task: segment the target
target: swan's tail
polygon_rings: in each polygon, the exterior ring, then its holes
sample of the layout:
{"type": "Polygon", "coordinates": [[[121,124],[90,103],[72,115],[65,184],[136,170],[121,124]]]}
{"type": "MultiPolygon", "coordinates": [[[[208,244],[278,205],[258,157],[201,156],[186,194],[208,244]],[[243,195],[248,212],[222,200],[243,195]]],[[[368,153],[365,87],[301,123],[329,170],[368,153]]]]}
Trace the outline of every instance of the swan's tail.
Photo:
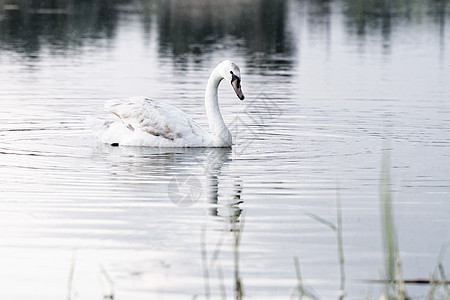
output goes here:
{"type": "Polygon", "coordinates": [[[88,128],[92,129],[91,130],[100,141],[104,143],[112,143],[111,140],[112,138],[110,130],[110,125],[114,122],[110,121],[107,121],[96,118],[91,116],[87,116],[86,118],[85,116],[85,124],[88,128]]]}
{"type": "Polygon", "coordinates": [[[85,118],[85,123],[87,127],[89,127],[101,142],[115,146],[123,143],[129,135],[130,131],[124,124],[121,120],[110,120],[112,121],[98,119],[94,117],[89,116],[85,118]]]}
{"type": "Polygon", "coordinates": [[[91,116],[86,116],[84,122],[85,120],[85,125],[92,130],[96,134],[104,129],[105,121],[99,119],[91,116]]]}

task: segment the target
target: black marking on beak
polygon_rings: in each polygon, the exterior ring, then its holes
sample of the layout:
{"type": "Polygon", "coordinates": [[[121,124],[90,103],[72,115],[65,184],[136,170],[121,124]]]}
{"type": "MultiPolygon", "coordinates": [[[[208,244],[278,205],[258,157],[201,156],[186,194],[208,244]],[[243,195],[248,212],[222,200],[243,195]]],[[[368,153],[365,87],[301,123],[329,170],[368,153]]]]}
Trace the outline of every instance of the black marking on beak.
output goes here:
{"type": "Polygon", "coordinates": [[[241,89],[241,83],[240,85],[241,79],[237,76],[231,71],[230,72],[232,76],[231,83],[232,87],[233,85],[233,89],[234,89],[236,94],[240,100],[244,100],[245,98],[245,97],[241,89]]]}
{"type": "Polygon", "coordinates": [[[239,77],[235,75],[232,71],[229,72],[232,74],[232,78],[231,83],[233,84],[234,81],[237,81],[236,86],[238,88],[240,88],[240,81],[241,81],[239,77]]]}

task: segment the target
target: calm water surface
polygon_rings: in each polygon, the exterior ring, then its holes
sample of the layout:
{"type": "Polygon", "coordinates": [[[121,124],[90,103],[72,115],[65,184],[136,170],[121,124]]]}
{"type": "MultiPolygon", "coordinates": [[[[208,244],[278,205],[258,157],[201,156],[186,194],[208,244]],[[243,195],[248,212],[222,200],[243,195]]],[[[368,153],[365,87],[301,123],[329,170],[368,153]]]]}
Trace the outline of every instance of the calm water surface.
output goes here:
{"type": "MultiPolygon", "coordinates": [[[[440,248],[450,242],[450,106],[449,97],[450,67],[450,30],[448,2],[439,1],[431,5],[392,6],[386,11],[366,4],[372,12],[364,12],[357,1],[245,1],[234,6],[218,0],[215,5],[204,1],[83,2],[67,1],[57,7],[31,2],[0,1],[0,235],[0,295],[1,299],[100,299],[113,293],[115,299],[230,299],[242,297],[249,299],[289,299],[298,297],[294,257],[298,258],[303,285],[320,299],[337,299],[340,287],[337,234],[328,225],[337,223],[340,201],[345,273],[345,291],[347,299],[376,299],[383,287],[366,281],[385,278],[380,195],[380,174],[383,153],[389,156],[394,219],[404,279],[428,279],[434,269],[440,248]],[[220,89],[220,108],[236,142],[232,149],[161,149],[105,146],[99,143],[84,122],[86,116],[107,116],[102,107],[106,99],[144,95],[178,106],[206,128],[202,95],[210,72],[219,61],[231,57],[241,68],[246,101],[240,102],[226,83],[220,89]],[[194,186],[173,190],[174,182],[191,178],[194,186]],[[188,197],[176,204],[185,193],[188,197]]],[[[412,299],[423,299],[429,286],[406,286],[412,299]]],[[[443,268],[450,272],[450,253],[442,259],[443,268]]],[[[437,289],[436,298],[442,297],[443,290],[437,289]]]]}

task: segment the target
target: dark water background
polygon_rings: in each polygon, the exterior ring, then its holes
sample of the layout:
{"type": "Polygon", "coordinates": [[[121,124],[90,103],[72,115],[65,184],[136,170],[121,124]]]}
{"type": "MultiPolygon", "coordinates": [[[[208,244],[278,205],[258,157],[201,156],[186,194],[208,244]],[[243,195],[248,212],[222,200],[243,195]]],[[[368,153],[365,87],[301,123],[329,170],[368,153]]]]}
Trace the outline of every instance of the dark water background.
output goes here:
{"type": "MultiPolygon", "coordinates": [[[[404,279],[431,278],[441,247],[450,241],[450,104],[449,99],[450,51],[449,1],[342,1],[249,0],[213,1],[199,0],[177,1],[0,1],[0,279],[1,299],[99,299],[114,293],[114,299],[228,299],[243,297],[249,299],[290,299],[298,297],[298,284],[294,260],[297,256],[304,288],[321,299],[338,299],[341,281],[337,236],[333,228],[341,217],[346,299],[376,299],[384,286],[366,281],[384,279],[385,269],[380,192],[382,156],[388,154],[394,220],[404,279]],[[207,78],[215,64],[229,57],[241,67],[245,101],[241,103],[225,83],[220,89],[221,111],[234,136],[234,149],[185,149],[117,148],[101,145],[84,124],[85,116],[102,116],[105,99],[145,95],[177,106],[207,128],[202,99],[207,78]],[[183,189],[190,197],[181,206],[173,204],[173,181],[191,177],[201,184],[196,190],[183,189]]],[[[408,294],[414,299],[424,299],[430,286],[406,285],[408,294]]],[[[445,253],[440,261],[449,274],[450,260],[445,253]]],[[[444,290],[440,286],[435,293],[436,300],[443,297],[444,290]]]]}

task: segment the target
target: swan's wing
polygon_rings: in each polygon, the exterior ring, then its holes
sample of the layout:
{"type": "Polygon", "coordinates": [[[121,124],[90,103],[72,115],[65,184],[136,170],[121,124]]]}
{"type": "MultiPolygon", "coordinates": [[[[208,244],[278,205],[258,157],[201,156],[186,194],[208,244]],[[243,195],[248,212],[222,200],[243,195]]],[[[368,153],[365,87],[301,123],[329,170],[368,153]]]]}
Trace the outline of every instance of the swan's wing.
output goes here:
{"type": "Polygon", "coordinates": [[[197,136],[201,137],[205,135],[205,131],[194,121],[179,109],[171,105],[159,101],[146,98],[132,98],[127,100],[110,100],[105,103],[105,109],[118,116],[130,131],[134,131],[138,130],[151,135],[173,141],[179,139],[188,139],[197,136]]]}

